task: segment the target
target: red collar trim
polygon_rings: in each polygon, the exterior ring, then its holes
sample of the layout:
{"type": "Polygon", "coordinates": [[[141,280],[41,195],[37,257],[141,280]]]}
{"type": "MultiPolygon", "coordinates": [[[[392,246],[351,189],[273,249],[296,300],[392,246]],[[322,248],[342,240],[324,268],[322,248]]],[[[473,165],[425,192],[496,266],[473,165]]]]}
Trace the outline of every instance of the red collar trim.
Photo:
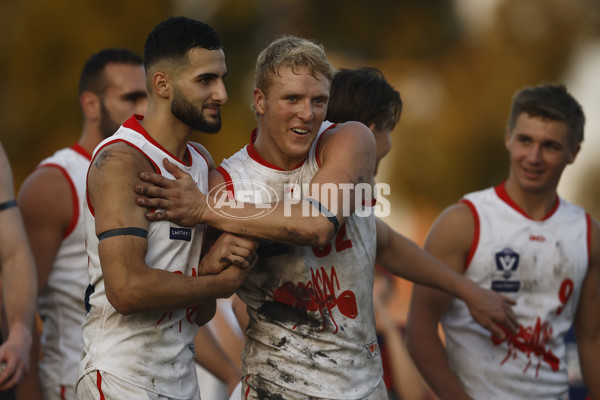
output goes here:
{"type": "MultiPolygon", "coordinates": [[[[262,165],[275,170],[280,171],[286,171],[286,170],[275,165],[265,160],[259,155],[254,146],[254,143],[258,135],[257,131],[257,127],[251,132],[251,136],[250,143],[246,147],[248,153],[251,158],[255,161],[262,165]]],[[[302,166],[306,160],[305,159],[290,170],[294,170],[302,166]]]]}
{"type": "MultiPolygon", "coordinates": [[[[505,182],[503,182],[495,187],[495,191],[499,198],[509,205],[511,207],[524,216],[529,219],[533,220],[533,218],[526,213],[508,194],[505,187],[505,182]]],[[[541,220],[542,221],[546,220],[554,214],[558,208],[560,203],[559,197],[557,196],[554,204],[552,208],[541,220]]]]}
{"type": "Polygon", "coordinates": [[[150,136],[140,123],[144,118],[144,116],[135,114],[127,120],[123,125],[126,128],[132,129],[142,135],[151,143],[155,146],[160,149],[171,157],[176,160],[182,164],[187,166],[191,166],[192,158],[188,147],[186,145],[186,153],[189,160],[190,160],[188,164],[184,163],[183,161],[176,157],[168,151],[153,138],[150,136]]]}
{"type": "Polygon", "coordinates": [[[84,148],[78,143],[77,143],[72,146],[71,145],[71,149],[84,157],[89,161],[91,161],[91,159],[92,155],[84,148]]]}

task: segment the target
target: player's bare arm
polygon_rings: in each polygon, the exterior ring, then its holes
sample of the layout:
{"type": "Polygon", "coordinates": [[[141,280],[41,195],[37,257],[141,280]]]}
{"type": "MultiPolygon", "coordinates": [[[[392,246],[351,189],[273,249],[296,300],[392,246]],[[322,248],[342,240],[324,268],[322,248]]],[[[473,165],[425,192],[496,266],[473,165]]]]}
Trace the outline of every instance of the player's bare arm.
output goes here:
{"type": "MultiPolygon", "coordinates": [[[[438,335],[438,322],[452,300],[452,295],[427,287],[416,285],[413,289],[407,325],[407,342],[410,353],[417,367],[430,386],[441,399],[469,399],[462,386],[450,368],[444,346],[438,335]]],[[[435,222],[425,242],[424,249],[459,274],[463,273],[468,254],[474,233],[474,221],[471,212],[465,205],[457,204],[445,210],[435,222]]]]}
{"type": "Polygon", "coordinates": [[[224,217],[207,205],[207,201],[215,203],[217,199],[212,197],[207,198],[199,192],[188,175],[165,160],[165,168],[177,178],[173,181],[146,171],[140,174],[141,179],[150,184],[135,185],[136,193],[148,196],[137,198],[137,205],[149,208],[165,209],[162,211],[145,213],[149,220],[169,220],[187,226],[202,222],[228,232],[295,245],[321,246],[329,242],[337,227],[343,223],[348,216],[344,212],[344,199],[350,206],[349,215],[354,211],[354,188],[360,183],[372,185],[375,165],[376,149],[373,136],[366,126],[360,123],[350,122],[339,126],[330,132],[325,134],[321,141],[321,167],[312,180],[310,185],[316,184],[320,187],[325,184],[338,188],[336,196],[332,196],[326,201],[319,198],[316,193],[310,193],[309,197],[315,200],[323,200],[324,203],[305,200],[289,206],[288,217],[282,204],[278,204],[268,218],[260,219],[243,218],[257,213],[255,206],[248,204],[242,206],[226,204],[228,214],[240,217],[235,219],[224,217]],[[312,207],[319,207],[322,213],[303,212],[312,207]]]}
{"type": "Polygon", "coordinates": [[[18,198],[19,205],[23,218],[28,239],[34,255],[38,279],[38,290],[40,294],[45,290],[52,267],[62,241],[71,221],[74,209],[71,186],[62,172],[57,168],[46,166],[37,169],[28,177],[21,187],[18,198]]]}
{"type": "Polygon", "coordinates": [[[413,242],[393,230],[386,224],[378,218],[377,223],[377,263],[395,274],[418,284],[424,285],[441,290],[466,302],[476,321],[498,338],[504,338],[505,334],[497,325],[503,325],[509,332],[517,333],[518,323],[515,315],[510,306],[514,305],[514,300],[490,290],[483,289],[470,280],[464,277],[420,248],[413,242]]]}
{"type": "MultiPolygon", "coordinates": [[[[244,268],[228,268],[219,274],[190,277],[152,268],[145,264],[148,242],[145,237],[133,235],[117,235],[101,240],[98,247],[109,301],[122,314],[145,311],[164,311],[189,307],[227,295],[233,292],[241,282],[240,274],[246,273],[244,268]]],[[[108,146],[98,154],[91,165],[88,177],[89,197],[96,214],[96,235],[118,228],[136,228],[148,231],[149,223],[145,218],[143,209],[135,205],[135,195],[130,188],[138,183],[138,176],[141,171],[151,169],[150,163],[141,153],[124,143],[116,143],[108,146]]]]}
{"type": "Polygon", "coordinates": [[[227,384],[228,388],[228,394],[231,394],[240,381],[241,377],[241,372],[233,360],[229,357],[208,326],[204,326],[199,329],[194,341],[196,348],[196,352],[195,361],[212,374],[223,382],[227,384]]]}
{"type": "Polygon", "coordinates": [[[0,363],[6,363],[5,369],[0,373],[0,391],[13,387],[23,379],[29,368],[29,351],[32,340],[31,334],[37,289],[37,282],[33,257],[27,239],[19,209],[16,205],[12,175],[12,171],[3,147],[0,142],[0,263],[2,267],[3,297],[2,301],[5,306],[6,317],[9,333],[8,338],[0,348],[0,363]]]}
{"type": "Polygon", "coordinates": [[[596,220],[592,220],[592,227],[590,246],[590,259],[587,273],[584,280],[578,306],[576,317],[574,322],[582,374],[590,395],[594,399],[600,399],[600,382],[597,378],[600,367],[600,361],[597,355],[600,354],[600,304],[600,226],[596,220]]]}

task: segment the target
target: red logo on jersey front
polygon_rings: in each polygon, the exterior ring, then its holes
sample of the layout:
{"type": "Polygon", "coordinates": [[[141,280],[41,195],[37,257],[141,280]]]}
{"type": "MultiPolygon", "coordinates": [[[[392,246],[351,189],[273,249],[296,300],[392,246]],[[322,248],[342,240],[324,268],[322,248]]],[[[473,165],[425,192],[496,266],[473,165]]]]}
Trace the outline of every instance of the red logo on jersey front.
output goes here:
{"type": "Polygon", "coordinates": [[[502,340],[492,337],[492,341],[496,346],[506,341],[508,349],[506,357],[502,360],[501,365],[508,361],[511,357],[516,360],[518,353],[524,354],[528,358],[528,362],[523,371],[525,374],[533,362],[533,357],[537,358],[537,364],[535,376],[538,377],[539,369],[542,362],[547,363],[553,371],[559,370],[559,360],[557,356],[553,354],[551,350],[547,348],[548,344],[552,337],[553,330],[551,325],[546,322],[542,322],[538,316],[535,326],[526,327],[520,326],[517,334],[513,335],[505,331],[507,337],[502,340]]]}
{"type": "Polygon", "coordinates": [[[327,273],[324,267],[322,267],[316,271],[311,267],[311,281],[305,283],[298,283],[296,287],[293,282],[287,282],[273,292],[273,299],[278,302],[292,307],[296,307],[314,312],[318,311],[323,319],[323,325],[321,331],[325,329],[325,319],[324,310],[327,310],[335,327],[335,334],[338,330],[338,326],[332,315],[331,310],[337,307],[340,313],[346,317],[353,319],[358,315],[358,311],[355,294],[349,290],[344,291],[338,295],[336,293],[340,287],[335,269],[332,265],[330,277],[327,273]]]}

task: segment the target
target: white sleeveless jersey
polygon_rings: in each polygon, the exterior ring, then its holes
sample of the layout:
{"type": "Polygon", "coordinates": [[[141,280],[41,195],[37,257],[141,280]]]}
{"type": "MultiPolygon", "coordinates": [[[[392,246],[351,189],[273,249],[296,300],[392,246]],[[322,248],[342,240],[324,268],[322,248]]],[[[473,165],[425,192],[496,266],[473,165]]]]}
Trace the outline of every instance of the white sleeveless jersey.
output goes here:
{"type": "MultiPolygon", "coordinates": [[[[86,294],[87,317],[83,326],[84,346],[79,367],[79,377],[96,370],[107,372],[131,384],[170,398],[189,398],[197,388],[197,379],[195,371],[193,341],[199,327],[194,322],[195,308],[175,310],[164,312],[145,312],[123,315],[116,311],[107,299],[98,252],[98,239],[96,235],[93,209],[87,204],[87,198],[84,206],[90,285],[86,294]]],[[[149,267],[189,276],[196,276],[203,237],[203,225],[198,225],[193,228],[182,227],[167,221],[149,223],[148,250],[145,261],[149,267]]],[[[139,150],[154,166],[155,170],[163,176],[173,179],[172,175],[162,168],[162,160],[166,158],[191,175],[202,192],[206,194],[208,187],[208,166],[206,160],[192,145],[188,144],[188,151],[191,161],[190,165],[185,165],[165,150],[147,134],[134,115],[116,133],[97,147],[94,156],[102,148],[112,143],[122,141],[139,150]]]]}
{"type": "Polygon", "coordinates": [[[82,338],[81,325],[85,319],[84,294],[88,284],[87,263],[87,255],[85,247],[85,229],[82,215],[83,199],[85,195],[86,174],[89,164],[91,155],[79,145],[76,144],[70,148],[61,149],[41,162],[37,168],[59,168],[71,187],[71,197],[73,212],[70,223],[60,245],[48,277],[47,287],[38,299],[38,311],[44,323],[43,333],[41,338],[42,350],[42,358],[39,364],[41,385],[43,389],[60,386],[74,386],[76,382],[78,364],[81,356],[82,338]]]}
{"type": "MultiPolygon", "coordinates": [[[[377,387],[382,378],[381,359],[376,339],[372,299],[373,277],[376,247],[375,218],[371,208],[360,207],[339,229],[334,239],[321,249],[304,246],[287,246],[268,243],[260,244],[258,264],[237,292],[247,305],[250,318],[248,337],[243,354],[243,374],[259,392],[263,381],[309,396],[336,399],[357,399],[365,396],[377,387]],[[368,217],[358,217],[355,213],[367,211],[368,217]]],[[[281,170],[260,158],[251,143],[222,163],[219,169],[237,200],[255,203],[270,203],[292,198],[299,199],[307,195],[303,184],[308,184],[318,170],[317,149],[320,136],[332,124],[325,122],[304,163],[290,171],[281,170]]]]}
{"type": "Polygon", "coordinates": [[[468,394],[477,399],[519,400],[526,399],[567,399],[568,391],[564,338],[572,323],[576,312],[581,286],[587,270],[589,254],[590,217],[580,208],[559,198],[551,213],[539,222],[530,218],[508,197],[503,185],[466,195],[463,201],[471,208],[476,221],[474,242],[464,275],[481,286],[505,294],[518,302],[514,309],[520,325],[518,335],[509,335],[503,342],[495,339],[472,319],[464,302],[455,299],[442,319],[450,365],[462,382],[468,394]]]}

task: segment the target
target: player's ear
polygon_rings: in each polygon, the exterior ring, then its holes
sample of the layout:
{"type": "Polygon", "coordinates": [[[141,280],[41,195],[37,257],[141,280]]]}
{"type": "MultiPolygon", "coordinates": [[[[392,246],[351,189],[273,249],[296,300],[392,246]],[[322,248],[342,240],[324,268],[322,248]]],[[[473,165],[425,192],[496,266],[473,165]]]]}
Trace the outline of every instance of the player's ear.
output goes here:
{"type": "Polygon", "coordinates": [[[505,131],[505,146],[508,150],[509,148],[509,144],[511,137],[512,133],[509,126],[506,126],[505,131]]]}
{"type": "Polygon", "coordinates": [[[257,114],[261,115],[264,114],[264,105],[266,98],[265,94],[264,93],[261,89],[257,88],[255,88],[253,92],[254,100],[254,108],[257,114]]]}
{"type": "Polygon", "coordinates": [[[582,145],[578,144],[570,151],[569,156],[568,164],[570,164],[574,162],[581,148],[581,146],[582,145]]]}
{"type": "Polygon", "coordinates": [[[90,120],[94,121],[99,119],[101,115],[101,101],[98,95],[90,91],[85,91],[80,94],[79,100],[82,112],[86,120],[90,120]]]}
{"type": "Polygon", "coordinates": [[[171,83],[168,75],[164,72],[158,71],[152,75],[152,88],[155,93],[159,96],[163,98],[169,97],[171,89],[171,83]]]}

